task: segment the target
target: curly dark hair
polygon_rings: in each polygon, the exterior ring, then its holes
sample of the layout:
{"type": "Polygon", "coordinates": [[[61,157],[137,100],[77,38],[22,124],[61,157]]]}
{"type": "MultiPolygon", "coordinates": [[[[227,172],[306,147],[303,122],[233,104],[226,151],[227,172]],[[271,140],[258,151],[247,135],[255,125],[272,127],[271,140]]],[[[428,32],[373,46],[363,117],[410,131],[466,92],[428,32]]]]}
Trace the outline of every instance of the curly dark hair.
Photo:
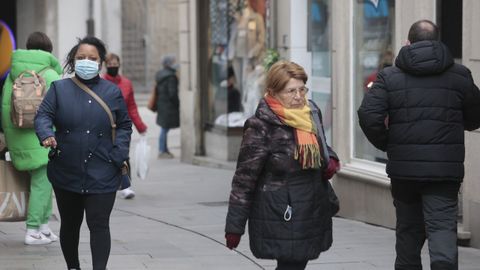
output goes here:
{"type": "Polygon", "coordinates": [[[78,38],[78,42],[77,43],[70,51],[67,56],[64,67],[65,72],[69,74],[73,73],[75,70],[75,56],[77,52],[80,45],[85,44],[95,46],[99,54],[100,59],[100,63],[103,63],[105,61],[107,52],[106,47],[103,41],[93,36],[87,36],[82,39],[78,38]]]}

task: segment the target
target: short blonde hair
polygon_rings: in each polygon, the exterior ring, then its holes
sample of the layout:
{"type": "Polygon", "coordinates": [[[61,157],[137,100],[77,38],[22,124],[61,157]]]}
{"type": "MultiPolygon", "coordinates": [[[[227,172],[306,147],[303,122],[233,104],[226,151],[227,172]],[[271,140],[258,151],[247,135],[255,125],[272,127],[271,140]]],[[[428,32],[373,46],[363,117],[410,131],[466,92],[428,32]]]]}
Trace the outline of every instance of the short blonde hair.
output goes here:
{"type": "Polygon", "coordinates": [[[308,80],[308,76],[303,68],[299,65],[293,62],[284,60],[280,60],[272,65],[269,70],[266,79],[266,87],[265,91],[268,92],[270,89],[273,93],[277,93],[284,89],[288,83],[290,79],[294,78],[295,79],[302,80],[305,84],[308,80]]]}

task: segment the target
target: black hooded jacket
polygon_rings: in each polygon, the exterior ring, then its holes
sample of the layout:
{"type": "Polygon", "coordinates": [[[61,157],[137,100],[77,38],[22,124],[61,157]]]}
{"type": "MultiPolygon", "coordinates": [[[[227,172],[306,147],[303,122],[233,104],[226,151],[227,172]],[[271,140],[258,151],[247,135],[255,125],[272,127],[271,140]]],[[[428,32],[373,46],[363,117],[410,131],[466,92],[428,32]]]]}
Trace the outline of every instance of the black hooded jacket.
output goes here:
{"type": "Polygon", "coordinates": [[[180,123],[179,105],[178,88],[178,80],[175,70],[167,67],[157,72],[156,76],[157,112],[157,124],[163,128],[175,128],[179,127],[180,123]]]}
{"type": "Polygon", "coordinates": [[[474,84],[470,71],[465,67],[455,63],[446,46],[439,41],[421,41],[402,48],[395,62],[395,66],[387,68],[378,73],[377,79],[363,100],[358,112],[360,126],[370,142],[379,149],[388,153],[387,173],[391,179],[398,179],[428,181],[462,181],[464,176],[464,130],[473,130],[480,127],[480,91],[474,84]]]}

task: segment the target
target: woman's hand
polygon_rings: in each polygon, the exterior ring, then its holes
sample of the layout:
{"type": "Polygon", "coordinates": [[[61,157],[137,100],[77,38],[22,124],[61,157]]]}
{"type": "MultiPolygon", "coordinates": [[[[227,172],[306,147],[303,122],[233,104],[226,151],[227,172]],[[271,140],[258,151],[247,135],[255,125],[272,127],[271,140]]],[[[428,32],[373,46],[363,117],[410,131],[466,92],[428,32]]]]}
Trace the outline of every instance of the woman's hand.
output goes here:
{"type": "Polygon", "coordinates": [[[49,148],[50,147],[55,148],[57,147],[57,143],[55,137],[49,137],[45,139],[42,143],[42,144],[45,148],[49,148]]]}
{"type": "Polygon", "coordinates": [[[226,233],[225,237],[226,239],[226,246],[230,249],[232,249],[238,247],[241,237],[241,235],[239,234],[230,233],[226,233]]]}
{"type": "Polygon", "coordinates": [[[330,158],[328,167],[323,172],[322,176],[323,180],[328,180],[332,178],[336,172],[340,169],[340,165],[339,161],[333,158],[330,158]]]}

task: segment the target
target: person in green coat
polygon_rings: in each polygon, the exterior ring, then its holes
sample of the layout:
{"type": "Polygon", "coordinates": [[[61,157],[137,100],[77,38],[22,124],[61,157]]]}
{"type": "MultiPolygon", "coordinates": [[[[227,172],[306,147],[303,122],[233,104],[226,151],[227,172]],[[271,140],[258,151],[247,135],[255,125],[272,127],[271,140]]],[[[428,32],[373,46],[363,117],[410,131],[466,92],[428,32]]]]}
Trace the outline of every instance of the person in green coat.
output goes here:
{"type": "Polygon", "coordinates": [[[48,149],[43,148],[40,144],[33,128],[18,128],[13,125],[10,114],[11,112],[11,105],[12,85],[16,78],[25,70],[32,70],[40,74],[45,79],[47,90],[53,81],[60,79],[62,72],[61,66],[56,58],[51,54],[52,50],[52,44],[47,35],[41,32],[35,32],[29,35],[26,45],[27,50],[19,49],[13,52],[11,70],[9,75],[6,79],[3,89],[1,107],[1,120],[9,153],[14,166],[18,171],[28,171],[31,177],[30,194],[26,224],[27,229],[25,237],[25,244],[30,245],[37,245],[48,244],[53,241],[57,241],[58,237],[52,232],[48,225],[48,221],[52,211],[52,187],[47,177],[46,166],[48,162],[48,149]]]}

